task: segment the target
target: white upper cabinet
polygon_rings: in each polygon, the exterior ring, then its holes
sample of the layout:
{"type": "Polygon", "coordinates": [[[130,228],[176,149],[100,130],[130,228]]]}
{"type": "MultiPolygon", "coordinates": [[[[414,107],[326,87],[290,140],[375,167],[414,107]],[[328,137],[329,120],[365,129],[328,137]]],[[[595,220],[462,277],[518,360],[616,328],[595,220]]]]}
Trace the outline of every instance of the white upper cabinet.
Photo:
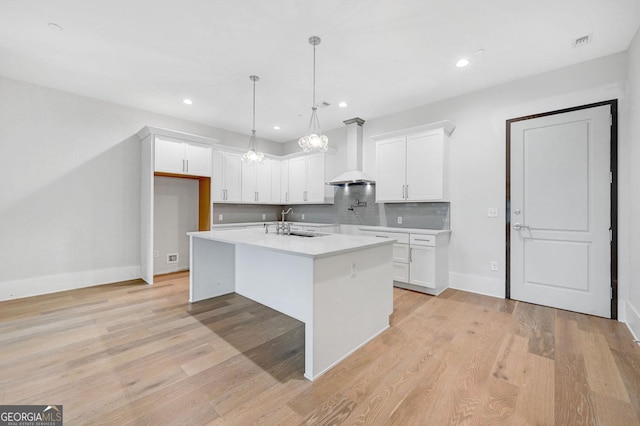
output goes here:
{"type": "Polygon", "coordinates": [[[455,127],[449,121],[444,121],[433,124],[390,133],[374,137],[376,144],[377,177],[376,184],[376,202],[385,202],[446,201],[448,197],[448,137],[455,127]]]}
{"type": "Polygon", "coordinates": [[[225,152],[214,149],[213,154],[212,197],[214,202],[241,203],[241,162],[241,154],[232,152],[225,152]]]}
{"type": "Polygon", "coordinates": [[[326,160],[325,154],[321,153],[309,154],[303,156],[292,158],[288,160],[288,191],[286,191],[285,198],[289,200],[282,203],[291,204],[321,204],[333,202],[333,188],[327,188],[326,183],[326,176],[325,172],[326,160]]]}
{"type": "Polygon", "coordinates": [[[376,145],[377,171],[376,188],[376,202],[401,201],[405,201],[406,167],[406,146],[405,137],[400,138],[394,138],[386,140],[378,141],[376,145]]]}
{"type": "Polygon", "coordinates": [[[271,159],[271,202],[275,204],[280,204],[284,201],[281,201],[281,161],[276,159],[271,159]]]}
{"type": "Polygon", "coordinates": [[[288,179],[289,183],[288,187],[289,203],[294,204],[300,204],[306,202],[306,156],[294,158],[288,160],[288,179]]]}
{"type": "Polygon", "coordinates": [[[154,145],[155,153],[155,162],[154,171],[175,174],[211,177],[211,147],[206,145],[170,139],[156,136],[154,145]]]}
{"type": "Polygon", "coordinates": [[[217,147],[213,151],[213,172],[212,187],[213,201],[217,203],[268,204],[319,204],[332,203],[334,189],[325,185],[326,175],[326,153],[320,153],[291,156],[285,159],[271,158],[265,158],[264,164],[251,164],[243,163],[241,153],[217,147]]]}
{"type": "Polygon", "coordinates": [[[212,152],[211,147],[208,146],[198,145],[191,143],[185,143],[185,151],[186,169],[187,173],[200,176],[211,176],[212,152]]]}
{"type": "Polygon", "coordinates": [[[280,160],[280,202],[285,204],[289,203],[289,160],[280,160]]]}
{"type": "Polygon", "coordinates": [[[253,164],[241,163],[242,179],[242,194],[241,198],[243,203],[272,203],[272,160],[265,158],[264,164],[253,164]]]}

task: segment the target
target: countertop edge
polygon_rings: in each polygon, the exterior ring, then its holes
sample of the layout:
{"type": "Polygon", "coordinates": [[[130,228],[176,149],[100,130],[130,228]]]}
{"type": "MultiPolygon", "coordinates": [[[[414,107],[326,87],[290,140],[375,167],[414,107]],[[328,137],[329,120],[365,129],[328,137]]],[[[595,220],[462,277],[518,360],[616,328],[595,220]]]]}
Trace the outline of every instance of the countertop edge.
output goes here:
{"type": "Polygon", "coordinates": [[[449,234],[453,232],[450,230],[438,230],[418,228],[403,228],[395,227],[373,226],[358,226],[358,230],[378,231],[391,232],[416,234],[433,235],[449,234]]]}
{"type": "MultiPolygon", "coordinates": [[[[355,237],[370,238],[370,241],[357,246],[327,250],[319,253],[314,253],[277,247],[246,241],[239,241],[236,239],[228,237],[232,231],[222,232],[213,234],[212,231],[198,231],[196,232],[188,232],[187,236],[192,237],[211,240],[229,244],[254,246],[277,252],[315,259],[329,257],[350,252],[368,249],[385,245],[392,244],[396,240],[387,240],[375,239],[371,237],[359,236],[355,237]]],[[[345,234],[329,234],[326,236],[316,238],[328,238],[332,236],[339,236],[345,234]]]]}

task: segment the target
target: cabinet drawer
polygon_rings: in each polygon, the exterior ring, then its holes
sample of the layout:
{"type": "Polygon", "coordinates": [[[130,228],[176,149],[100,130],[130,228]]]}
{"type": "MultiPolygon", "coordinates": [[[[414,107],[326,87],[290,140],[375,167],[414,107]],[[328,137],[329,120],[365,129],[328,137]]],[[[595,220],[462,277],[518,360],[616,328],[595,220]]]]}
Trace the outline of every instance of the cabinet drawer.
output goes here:
{"type": "Polygon", "coordinates": [[[409,263],[409,245],[405,244],[393,243],[393,262],[409,263]]]}
{"type": "Polygon", "coordinates": [[[379,238],[396,239],[397,243],[408,244],[409,242],[409,234],[407,233],[392,232],[382,231],[362,230],[359,232],[363,235],[374,236],[379,238]]]}
{"type": "Polygon", "coordinates": [[[410,234],[410,243],[412,246],[414,245],[431,246],[435,246],[435,235],[414,234],[410,234]]]}

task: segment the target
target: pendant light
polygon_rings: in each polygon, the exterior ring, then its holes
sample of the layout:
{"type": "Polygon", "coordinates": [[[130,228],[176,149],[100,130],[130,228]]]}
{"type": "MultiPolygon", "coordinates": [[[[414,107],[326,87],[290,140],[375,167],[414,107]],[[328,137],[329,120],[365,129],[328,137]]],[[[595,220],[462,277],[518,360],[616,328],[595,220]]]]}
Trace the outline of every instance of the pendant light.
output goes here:
{"type": "Polygon", "coordinates": [[[312,111],[307,134],[299,139],[298,143],[304,152],[314,151],[325,152],[328,150],[328,137],[322,134],[317,114],[317,109],[315,97],[315,57],[316,59],[315,48],[321,41],[320,37],[316,36],[312,36],[307,40],[313,47],[313,94],[312,111]]]}
{"type": "Polygon", "coordinates": [[[255,135],[256,134],[255,125],[255,87],[256,83],[259,79],[259,77],[252,74],[249,78],[253,83],[253,122],[252,133],[250,138],[248,150],[242,157],[242,161],[248,163],[248,164],[257,163],[261,164],[264,163],[264,154],[258,150],[258,141],[255,135]]]}

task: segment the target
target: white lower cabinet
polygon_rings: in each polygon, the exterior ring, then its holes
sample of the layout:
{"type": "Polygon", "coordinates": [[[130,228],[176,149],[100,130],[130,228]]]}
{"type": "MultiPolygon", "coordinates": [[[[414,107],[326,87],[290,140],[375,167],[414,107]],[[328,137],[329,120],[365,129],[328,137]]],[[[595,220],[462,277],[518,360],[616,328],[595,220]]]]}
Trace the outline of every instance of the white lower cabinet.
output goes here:
{"type": "Polygon", "coordinates": [[[436,289],[435,274],[435,247],[421,246],[416,246],[412,245],[410,249],[410,266],[409,283],[425,287],[432,289],[436,289]]]}
{"type": "Polygon", "coordinates": [[[449,232],[440,232],[432,234],[401,232],[378,231],[370,227],[360,230],[361,235],[370,235],[380,238],[395,239],[396,241],[393,246],[393,271],[394,285],[400,287],[435,295],[439,294],[448,287],[448,254],[449,232]]]}

